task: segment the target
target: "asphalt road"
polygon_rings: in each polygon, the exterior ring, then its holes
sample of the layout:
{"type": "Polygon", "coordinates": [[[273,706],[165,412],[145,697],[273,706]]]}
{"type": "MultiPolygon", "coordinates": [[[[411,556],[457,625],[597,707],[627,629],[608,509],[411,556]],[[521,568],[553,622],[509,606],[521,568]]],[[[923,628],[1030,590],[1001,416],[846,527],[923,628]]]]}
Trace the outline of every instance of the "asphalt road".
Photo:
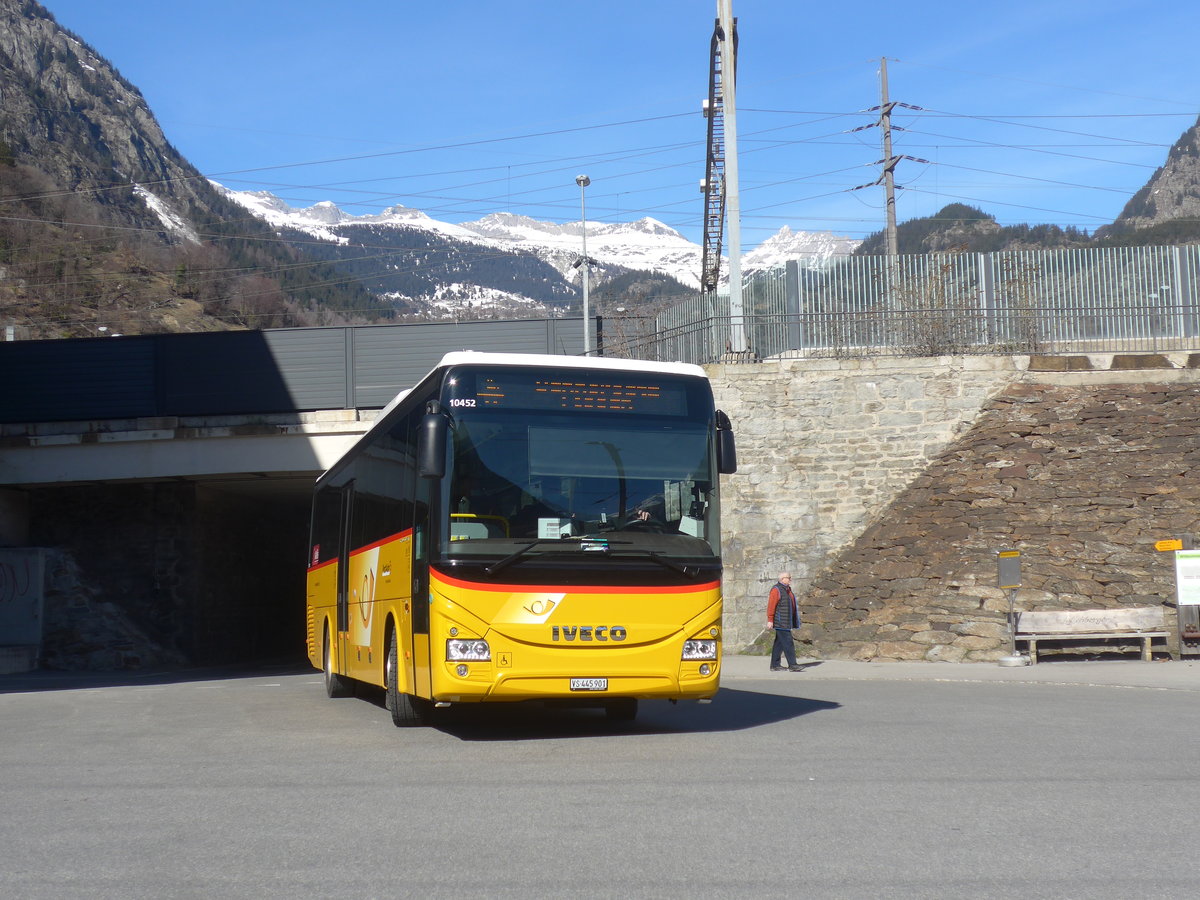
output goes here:
{"type": "Polygon", "coordinates": [[[645,703],[635,724],[613,727],[598,712],[516,708],[455,710],[437,728],[396,730],[378,699],[326,699],[318,672],[293,669],[135,677],[117,685],[102,677],[0,676],[0,898],[526,897],[1083,898],[1193,898],[1200,754],[1200,671],[1151,669],[1145,679],[1027,678],[1054,663],[999,676],[989,667],[944,666],[888,670],[848,664],[818,666],[800,674],[767,672],[764,659],[727,665],[723,690],[710,706],[645,703]]]}

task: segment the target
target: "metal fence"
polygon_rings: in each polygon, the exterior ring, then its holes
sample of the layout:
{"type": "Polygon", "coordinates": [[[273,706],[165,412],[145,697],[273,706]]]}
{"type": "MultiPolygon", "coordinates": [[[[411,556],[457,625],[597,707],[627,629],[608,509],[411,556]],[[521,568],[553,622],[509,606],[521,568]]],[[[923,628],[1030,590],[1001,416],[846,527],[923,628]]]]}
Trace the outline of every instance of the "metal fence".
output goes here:
{"type": "Polygon", "coordinates": [[[1150,352],[1200,348],[1200,245],[1173,247],[1100,248],[844,258],[825,268],[804,268],[796,262],[751,276],[743,284],[743,316],[732,316],[727,294],[697,295],[636,326],[629,323],[605,344],[606,355],[703,363],[717,361],[738,348],[737,331],[744,331],[748,352],[739,358],[766,358],[779,355],[836,356],[1019,353],[1150,352]]]}

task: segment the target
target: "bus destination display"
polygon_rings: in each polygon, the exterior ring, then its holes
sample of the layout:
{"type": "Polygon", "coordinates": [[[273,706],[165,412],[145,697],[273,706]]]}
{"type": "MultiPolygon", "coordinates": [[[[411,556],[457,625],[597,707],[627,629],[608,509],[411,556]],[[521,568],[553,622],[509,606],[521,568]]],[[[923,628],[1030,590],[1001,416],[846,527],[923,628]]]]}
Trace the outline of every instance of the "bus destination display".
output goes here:
{"type": "Polygon", "coordinates": [[[526,372],[472,373],[473,377],[459,377],[452,381],[450,404],[451,408],[463,408],[521,410],[623,412],[669,416],[687,415],[688,392],[686,384],[653,376],[628,380],[589,373],[576,375],[568,370],[560,370],[551,375],[542,376],[526,372]]]}

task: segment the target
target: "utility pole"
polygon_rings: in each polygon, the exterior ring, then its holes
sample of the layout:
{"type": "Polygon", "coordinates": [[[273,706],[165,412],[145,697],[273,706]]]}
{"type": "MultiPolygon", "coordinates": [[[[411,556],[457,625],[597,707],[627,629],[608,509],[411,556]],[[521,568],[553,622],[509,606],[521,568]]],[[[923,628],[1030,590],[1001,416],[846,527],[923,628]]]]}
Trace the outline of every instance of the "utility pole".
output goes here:
{"type": "Polygon", "coordinates": [[[731,351],[743,354],[749,348],[745,331],[740,252],[740,205],[736,116],[736,88],[737,48],[736,19],[732,16],[731,0],[718,0],[718,10],[722,36],[722,54],[725,125],[727,196],[727,209],[729,224],[729,268],[731,335],[731,351]]]}
{"type": "Polygon", "coordinates": [[[710,48],[709,94],[702,107],[702,112],[707,121],[707,154],[705,178],[700,182],[700,190],[704,195],[703,248],[700,282],[702,292],[712,294],[717,292],[720,274],[726,205],[726,187],[721,42],[721,24],[719,18],[715,23],[710,48]]]}
{"type": "MultiPolygon", "coordinates": [[[[866,111],[880,110],[879,121],[851,129],[855,132],[877,127],[882,130],[883,157],[878,164],[882,166],[882,174],[873,182],[856,186],[850,190],[871,188],[883,184],[885,189],[886,227],[886,255],[891,259],[888,268],[890,283],[896,285],[899,272],[898,247],[894,177],[895,169],[901,159],[931,165],[930,161],[907,155],[894,156],[892,144],[892,113],[896,107],[919,111],[924,108],[907,103],[891,101],[889,97],[887,58],[883,56],[880,61],[881,95],[881,105],[866,111]]],[[[904,128],[897,126],[897,131],[904,128]]]]}
{"type": "Polygon", "coordinates": [[[737,24],[731,10],[731,0],[719,0],[711,48],[709,95],[703,110],[708,120],[708,150],[705,180],[700,184],[705,196],[705,206],[701,290],[707,293],[716,293],[719,277],[722,238],[727,213],[729,222],[730,351],[745,352],[748,348],[745,330],[740,257],[740,208],[736,124],[736,86],[737,24]]]}
{"type": "Polygon", "coordinates": [[[887,254],[891,257],[898,257],[898,241],[895,200],[894,169],[899,159],[893,156],[891,115],[895,104],[889,101],[887,58],[882,56],[880,73],[881,79],[881,99],[880,126],[882,130],[883,150],[883,181],[885,189],[886,207],[886,230],[887,254]]]}
{"type": "Polygon", "coordinates": [[[585,174],[580,174],[575,180],[579,186],[581,195],[582,265],[582,306],[583,328],[583,356],[591,356],[589,290],[590,274],[590,264],[587,253],[586,238],[586,217],[585,188],[590,185],[590,178],[585,174]]]}

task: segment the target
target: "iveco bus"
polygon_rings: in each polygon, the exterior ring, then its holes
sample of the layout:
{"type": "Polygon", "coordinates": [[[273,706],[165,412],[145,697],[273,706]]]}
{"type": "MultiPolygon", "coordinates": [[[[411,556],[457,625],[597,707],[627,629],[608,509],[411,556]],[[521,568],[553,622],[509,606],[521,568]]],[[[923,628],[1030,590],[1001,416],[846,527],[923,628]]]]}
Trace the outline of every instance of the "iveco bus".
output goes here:
{"type": "Polygon", "coordinates": [[[590,358],[457,352],[448,354],[428,376],[385,408],[368,431],[315,484],[307,578],[307,652],[332,697],[350,693],[356,681],[383,687],[393,721],[400,726],[425,724],[438,706],[533,700],[603,707],[614,720],[633,719],[639,699],[707,700],[717,691],[721,665],[722,611],[718,475],[737,468],[729,419],[715,408],[709,382],[698,366],[590,358]]]}

